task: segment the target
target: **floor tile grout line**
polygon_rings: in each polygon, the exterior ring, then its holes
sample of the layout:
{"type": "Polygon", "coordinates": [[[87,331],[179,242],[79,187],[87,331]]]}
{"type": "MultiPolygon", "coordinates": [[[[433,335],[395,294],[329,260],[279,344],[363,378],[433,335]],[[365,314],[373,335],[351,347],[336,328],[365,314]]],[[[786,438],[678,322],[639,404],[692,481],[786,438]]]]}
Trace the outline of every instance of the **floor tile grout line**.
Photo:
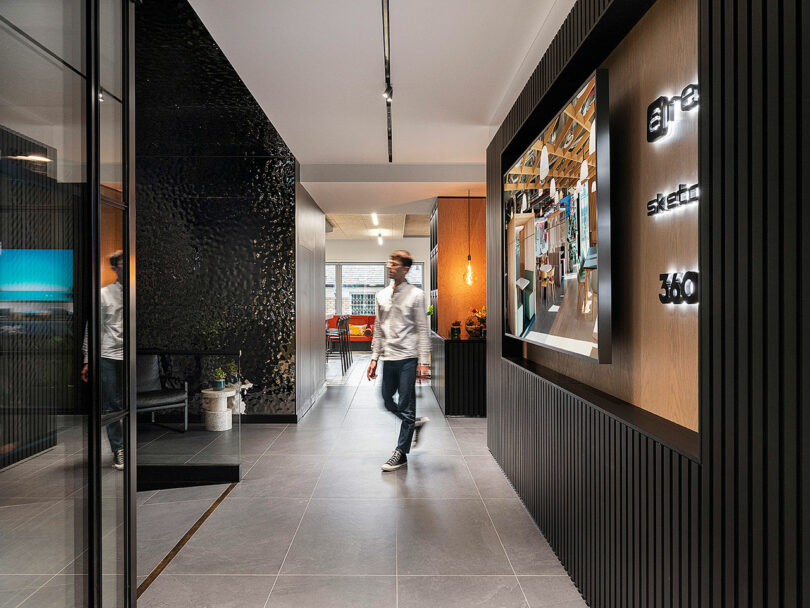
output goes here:
{"type": "MultiPolygon", "coordinates": [[[[396,608],[398,608],[399,604],[399,583],[398,560],[398,533],[399,515],[400,517],[399,509],[395,509],[395,515],[395,581],[395,604],[396,608]]],[[[397,481],[397,488],[398,486],[398,480],[397,481]]]]}
{"type": "MultiPolygon", "coordinates": [[[[313,497],[316,491],[321,478],[326,467],[326,458],[324,458],[320,473],[300,519],[283,559],[280,565],[273,585],[264,604],[265,608],[267,607],[279,577],[280,576],[287,558],[291,550],[302,523],[307,513],[313,497]]],[[[336,447],[333,445],[332,450],[336,447]]],[[[327,456],[331,454],[331,450],[327,456]]]]}
{"type": "MultiPolygon", "coordinates": [[[[326,463],[328,458],[337,447],[337,443],[335,441],[324,459],[320,473],[304,510],[289,545],[284,557],[280,565],[276,577],[264,604],[264,608],[267,608],[269,602],[272,596],[274,590],[295,540],[302,523],[308,511],[323,474],[326,467],[326,463]]],[[[342,420],[345,419],[346,414],[349,410],[359,388],[359,382],[350,400],[349,405],[340,423],[342,427],[342,420]]]]}
{"type": "Polygon", "coordinates": [[[142,445],[136,445],[136,451],[145,448],[159,439],[168,435],[168,431],[164,431],[163,434],[160,435],[142,445]]]}
{"type": "MultiPolygon", "coordinates": [[[[281,436],[286,432],[290,425],[289,424],[285,424],[281,431],[271,442],[260,456],[256,460],[245,473],[245,474],[241,476],[240,481],[246,477],[253,468],[254,468],[261,458],[265,456],[270,449],[281,436]]],[[[240,460],[241,458],[241,452],[240,454],[240,460]]]]}
{"type": "MultiPolygon", "coordinates": [[[[178,504],[182,503],[197,502],[208,501],[213,497],[209,496],[204,496],[206,497],[175,500],[169,500],[161,502],[146,502],[142,505],[138,505],[139,507],[148,506],[154,506],[172,504],[178,504]]],[[[187,488],[165,488],[166,490],[181,489],[190,489],[186,487],[187,488]]],[[[218,485],[231,485],[228,483],[223,484],[215,484],[218,485]]],[[[200,487],[212,487],[210,486],[197,486],[200,487]]]]}
{"type": "Polygon", "coordinates": [[[68,561],[59,571],[52,575],[46,581],[30,594],[23,599],[20,603],[16,604],[15,608],[19,608],[32,597],[41,590],[53,580],[78,559],[86,553],[86,548],[76,557],[68,561]]]}
{"type": "Polygon", "coordinates": [[[170,552],[163,559],[137,587],[137,597],[140,597],[168,566],[169,564],[185,546],[194,534],[198,531],[211,515],[224,501],[235,487],[237,483],[231,483],[197,520],[178,542],[174,546],[170,552]]]}
{"type": "MultiPolygon", "coordinates": [[[[220,573],[188,572],[186,573],[162,573],[161,576],[168,577],[251,577],[262,578],[291,577],[305,578],[309,577],[332,578],[393,578],[397,575],[389,574],[377,574],[367,573],[351,574],[329,573],[291,573],[283,574],[261,573],[220,573]]],[[[509,577],[509,574],[447,574],[432,573],[428,574],[400,574],[399,577],[406,578],[476,578],[481,577],[498,578],[509,577]]],[[[566,574],[521,574],[520,577],[527,578],[571,578],[566,574]]],[[[42,575],[30,575],[22,574],[6,576],[72,576],[59,573],[55,575],[46,574],[42,575]]]]}
{"type": "MultiPolygon", "coordinates": [[[[517,574],[507,551],[488,508],[478,485],[466,459],[462,452],[462,458],[469,473],[477,492],[482,505],[484,509],[501,546],[508,563],[526,603],[526,607],[530,608],[531,605],[521,583],[520,579],[517,574]]],[[[461,452],[461,447],[455,435],[455,432],[450,428],[454,438],[461,452]]]]}
{"type": "Polygon", "coordinates": [[[187,460],[182,464],[193,464],[191,461],[197,456],[201,454],[203,451],[209,447],[215,442],[223,437],[219,435],[217,435],[212,438],[212,440],[203,446],[200,450],[195,453],[187,460]]]}

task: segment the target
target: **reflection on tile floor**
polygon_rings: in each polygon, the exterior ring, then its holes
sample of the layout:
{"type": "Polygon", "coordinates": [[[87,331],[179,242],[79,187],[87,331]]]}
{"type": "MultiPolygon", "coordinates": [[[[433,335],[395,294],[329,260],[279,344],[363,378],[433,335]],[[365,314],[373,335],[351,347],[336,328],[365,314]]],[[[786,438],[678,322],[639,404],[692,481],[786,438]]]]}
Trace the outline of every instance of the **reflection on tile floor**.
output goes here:
{"type": "MultiPolygon", "coordinates": [[[[485,419],[444,418],[429,386],[418,387],[417,414],[431,417],[419,446],[411,452],[408,468],[385,474],[379,468],[395,446],[399,423],[382,406],[377,387],[363,378],[369,355],[357,356],[344,385],[332,386],[298,425],[243,425],[243,430],[254,434],[254,463],[243,468],[243,479],[139,600],[139,607],[255,606],[259,608],[303,608],[328,606],[342,608],[542,607],[571,608],[586,605],[487,449],[485,419]]],[[[139,494],[138,529],[151,531],[139,539],[139,578],[147,575],[226,486],[210,489],[165,490],[139,494]]]]}
{"type": "MultiPolygon", "coordinates": [[[[87,486],[87,467],[85,418],[80,417],[56,416],[57,445],[0,471],[0,608],[68,607],[85,605],[87,486]]],[[[124,474],[112,468],[112,455],[104,431],[102,431],[102,559],[104,604],[115,606],[123,590],[123,508],[124,474]]]]}
{"type": "MultiPolygon", "coordinates": [[[[235,417],[232,430],[222,431],[207,431],[203,423],[190,423],[187,431],[181,433],[161,425],[141,422],[138,427],[138,464],[164,464],[168,465],[191,464],[239,464],[240,440],[244,442],[239,422],[235,417]]],[[[241,448],[242,452],[255,453],[257,448],[250,443],[241,448]]],[[[261,439],[266,439],[263,433],[261,439]]]]}

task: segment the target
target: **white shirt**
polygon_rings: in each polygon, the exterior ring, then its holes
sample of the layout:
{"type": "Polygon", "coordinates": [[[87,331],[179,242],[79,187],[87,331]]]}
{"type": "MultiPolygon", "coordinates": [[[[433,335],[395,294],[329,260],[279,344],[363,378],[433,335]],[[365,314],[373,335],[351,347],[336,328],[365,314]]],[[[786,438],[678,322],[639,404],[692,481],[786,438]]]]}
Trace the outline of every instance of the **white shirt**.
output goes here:
{"type": "MultiPolygon", "coordinates": [[[[100,357],[115,360],[123,360],[123,287],[120,282],[116,281],[100,289],[100,310],[101,334],[100,357]]],[[[88,337],[86,327],[83,345],[84,361],[87,364],[87,345],[88,337]]]]}
{"type": "Polygon", "coordinates": [[[410,358],[418,358],[420,364],[428,364],[430,348],[427,325],[427,313],[424,291],[405,281],[394,290],[393,283],[376,294],[376,316],[372,346],[372,360],[400,360],[410,358]]]}

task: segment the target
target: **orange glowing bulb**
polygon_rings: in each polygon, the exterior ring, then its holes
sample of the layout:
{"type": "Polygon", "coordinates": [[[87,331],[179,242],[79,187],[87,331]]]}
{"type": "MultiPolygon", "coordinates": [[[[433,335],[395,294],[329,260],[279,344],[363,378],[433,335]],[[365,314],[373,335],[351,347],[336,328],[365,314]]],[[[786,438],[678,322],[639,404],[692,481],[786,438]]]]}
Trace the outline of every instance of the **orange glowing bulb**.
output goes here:
{"type": "Polygon", "coordinates": [[[468,260],[467,271],[465,277],[466,282],[468,285],[472,285],[473,281],[473,275],[471,265],[471,264],[468,260]]]}

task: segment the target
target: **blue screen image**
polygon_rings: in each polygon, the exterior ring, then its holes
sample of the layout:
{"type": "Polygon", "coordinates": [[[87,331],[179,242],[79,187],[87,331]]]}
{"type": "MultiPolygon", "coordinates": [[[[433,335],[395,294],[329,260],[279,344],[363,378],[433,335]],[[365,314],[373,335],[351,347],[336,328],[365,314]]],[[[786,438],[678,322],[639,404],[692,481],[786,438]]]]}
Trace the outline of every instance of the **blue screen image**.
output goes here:
{"type": "Polygon", "coordinates": [[[0,250],[0,301],[34,301],[71,302],[73,298],[73,251],[69,249],[4,249],[0,250]]]}

